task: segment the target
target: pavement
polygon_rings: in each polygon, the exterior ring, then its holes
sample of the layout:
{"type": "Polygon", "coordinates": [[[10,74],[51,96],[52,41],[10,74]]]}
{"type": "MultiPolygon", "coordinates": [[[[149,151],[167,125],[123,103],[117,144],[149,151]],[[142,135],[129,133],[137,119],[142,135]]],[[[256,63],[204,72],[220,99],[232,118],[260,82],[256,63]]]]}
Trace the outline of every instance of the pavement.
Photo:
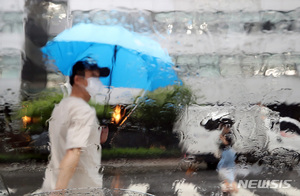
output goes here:
{"type": "Polygon", "coordinates": [[[104,165],[105,171],[109,172],[115,170],[113,169],[118,168],[120,170],[127,170],[138,171],[138,170],[147,168],[148,169],[154,168],[161,169],[179,169],[182,158],[168,158],[166,159],[122,159],[114,160],[102,161],[102,165],[103,167],[104,165]]]}
{"type": "MultiPolygon", "coordinates": [[[[43,180],[45,170],[47,166],[47,163],[39,163],[32,161],[34,162],[16,163],[0,163],[0,196],[5,195],[22,195],[27,194],[36,190],[41,187],[43,180]]],[[[177,170],[179,164],[181,160],[180,158],[168,158],[166,159],[147,159],[143,160],[139,159],[124,159],[108,160],[102,161],[102,172],[105,176],[109,176],[121,173],[131,174],[140,173],[143,171],[162,170],[169,169],[173,170],[177,170]]]]}
{"type": "MultiPolygon", "coordinates": [[[[123,159],[104,161],[102,162],[103,168],[103,187],[111,190],[122,189],[137,191],[145,193],[140,195],[152,194],[158,196],[222,196],[218,174],[215,170],[205,169],[205,165],[200,166],[197,170],[183,170],[181,164],[181,159],[177,158],[167,159],[151,159],[143,160],[123,159]]],[[[291,196],[300,196],[300,167],[290,171],[286,171],[279,173],[273,173],[262,168],[257,168],[246,166],[243,171],[239,171],[238,182],[240,179],[242,183],[247,184],[246,187],[241,186],[238,193],[232,195],[239,196],[255,196],[259,195],[266,196],[280,196],[284,195],[291,196]],[[256,187],[261,182],[267,182],[272,182],[263,187],[256,187]],[[284,186],[286,184],[289,186],[284,186]]],[[[0,188],[5,186],[12,196],[17,195],[22,195],[30,193],[38,189],[43,182],[44,172],[46,168],[46,163],[41,163],[30,162],[22,164],[17,163],[9,164],[0,164],[0,173],[2,180],[0,178],[0,188]]],[[[132,194],[125,193],[120,195],[127,196],[132,194]]],[[[5,195],[3,191],[0,196],[5,195]]]]}

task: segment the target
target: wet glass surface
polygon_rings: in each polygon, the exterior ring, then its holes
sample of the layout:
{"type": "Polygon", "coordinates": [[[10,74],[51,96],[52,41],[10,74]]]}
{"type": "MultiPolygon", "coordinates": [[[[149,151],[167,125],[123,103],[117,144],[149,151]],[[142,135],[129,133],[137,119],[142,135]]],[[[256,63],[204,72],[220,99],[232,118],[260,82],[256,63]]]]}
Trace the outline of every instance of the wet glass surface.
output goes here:
{"type": "MultiPolygon", "coordinates": [[[[173,67],[182,84],[160,88],[150,91],[144,89],[113,86],[101,90],[89,104],[94,107],[99,123],[109,127],[108,140],[96,150],[102,154],[101,168],[96,165],[89,169],[97,169],[102,175],[103,187],[68,189],[64,195],[208,195],[213,196],[226,195],[228,191],[233,195],[300,195],[300,121],[299,88],[300,52],[299,47],[300,19],[300,4],[296,1],[247,1],[243,2],[201,1],[192,0],[184,2],[173,0],[162,2],[115,1],[101,4],[91,0],[89,4],[74,0],[52,0],[48,1],[30,0],[7,1],[1,0],[0,19],[0,195],[51,195],[47,193],[40,193],[46,169],[50,158],[49,133],[49,124],[53,120],[51,114],[55,106],[70,93],[69,79],[60,72],[53,61],[48,62],[40,48],[66,29],[81,23],[112,26],[116,25],[158,42],[170,57],[173,67]],[[238,192],[234,193],[235,182],[238,192]]],[[[143,58],[154,71],[158,66],[150,55],[143,58]]],[[[166,69],[156,69],[157,73],[166,69]]],[[[141,74],[147,69],[141,69],[141,74]]]]}

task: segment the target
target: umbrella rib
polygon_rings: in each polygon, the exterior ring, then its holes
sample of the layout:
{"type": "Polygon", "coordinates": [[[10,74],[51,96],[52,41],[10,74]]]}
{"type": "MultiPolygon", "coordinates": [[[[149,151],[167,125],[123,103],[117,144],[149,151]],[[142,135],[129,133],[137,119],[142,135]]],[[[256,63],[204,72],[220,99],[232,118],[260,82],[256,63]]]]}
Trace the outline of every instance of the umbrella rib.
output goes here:
{"type": "Polygon", "coordinates": [[[118,46],[116,45],[115,44],[114,50],[114,54],[112,60],[111,76],[110,78],[109,87],[111,86],[112,80],[112,76],[114,67],[116,64],[116,58],[118,50],[118,46]]]}
{"type": "Polygon", "coordinates": [[[106,101],[105,107],[103,113],[105,114],[107,111],[109,103],[111,92],[112,77],[113,73],[114,66],[116,63],[116,58],[118,50],[118,46],[116,45],[115,44],[114,50],[114,54],[112,60],[112,65],[110,73],[111,74],[109,79],[108,94],[106,101]]]}

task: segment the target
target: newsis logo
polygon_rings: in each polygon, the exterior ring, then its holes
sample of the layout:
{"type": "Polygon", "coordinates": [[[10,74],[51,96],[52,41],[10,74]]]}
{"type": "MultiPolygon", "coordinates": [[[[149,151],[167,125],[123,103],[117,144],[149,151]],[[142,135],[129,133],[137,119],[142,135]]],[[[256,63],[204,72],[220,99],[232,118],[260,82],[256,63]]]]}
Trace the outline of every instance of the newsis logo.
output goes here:
{"type": "Polygon", "coordinates": [[[256,189],[286,189],[291,187],[291,184],[292,180],[239,180],[238,183],[238,188],[256,189]]]}

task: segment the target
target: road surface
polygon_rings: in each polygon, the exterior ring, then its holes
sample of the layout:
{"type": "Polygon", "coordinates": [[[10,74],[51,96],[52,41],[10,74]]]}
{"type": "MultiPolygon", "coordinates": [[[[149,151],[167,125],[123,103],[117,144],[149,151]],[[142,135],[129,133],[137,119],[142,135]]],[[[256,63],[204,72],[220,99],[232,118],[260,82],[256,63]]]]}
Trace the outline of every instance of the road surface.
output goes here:
{"type": "MultiPolygon", "coordinates": [[[[178,195],[179,196],[218,196],[222,195],[220,189],[220,181],[218,177],[218,173],[214,170],[207,170],[204,166],[196,171],[192,170],[181,170],[179,164],[181,159],[166,159],[144,160],[128,160],[123,159],[103,162],[103,184],[105,188],[112,189],[116,188],[133,190],[160,196],[178,195]]],[[[249,195],[254,196],[258,195],[267,196],[285,195],[292,196],[300,196],[300,171],[296,168],[291,171],[276,172],[266,171],[262,168],[249,167],[248,169],[239,170],[237,179],[240,183],[239,191],[236,195],[245,196],[249,195]]],[[[2,164],[0,168],[0,173],[6,186],[9,190],[11,195],[23,195],[31,192],[37,189],[41,186],[46,165],[44,164],[26,163],[28,164],[2,164]]]]}

